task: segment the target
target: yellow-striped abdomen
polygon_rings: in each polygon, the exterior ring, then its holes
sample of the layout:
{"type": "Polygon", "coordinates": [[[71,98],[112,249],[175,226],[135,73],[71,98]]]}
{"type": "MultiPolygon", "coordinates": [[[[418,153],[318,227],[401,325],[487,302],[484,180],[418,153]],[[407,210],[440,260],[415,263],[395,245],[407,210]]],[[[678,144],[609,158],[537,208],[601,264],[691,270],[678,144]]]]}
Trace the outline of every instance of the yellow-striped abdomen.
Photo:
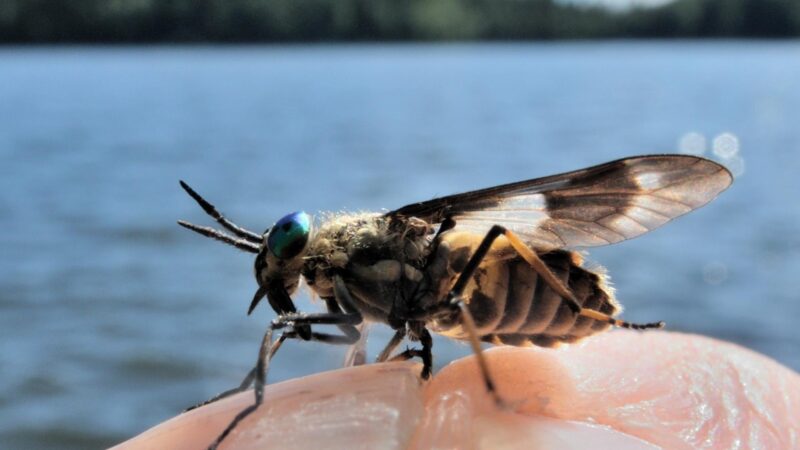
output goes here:
{"type": "MultiPolygon", "coordinates": [[[[574,314],[559,294],[546,283],[501,237],[492,248],[491,253],[479,267],[462,296],[473,316],[482,340],[499,344],[552,346],[562,342],[571,342],[607,329],[610,324],[574,314]]],[[[582,261],[579,254],[561,249],[538,254],[549,268],[571,290],[582,307],[602,312],[612,316],[619,313],[620,309],[602,275],[589,271],[582,267],[582,261]]],[[[457,233],[448,242],[454,265],[460,265],[459,249],[470,254],[474,248],[467,233],[457,233]]],[[[448,323],[436,322],[429,325],[434,332],[458,339],[467,339],[459,323],[448,323]]]]}

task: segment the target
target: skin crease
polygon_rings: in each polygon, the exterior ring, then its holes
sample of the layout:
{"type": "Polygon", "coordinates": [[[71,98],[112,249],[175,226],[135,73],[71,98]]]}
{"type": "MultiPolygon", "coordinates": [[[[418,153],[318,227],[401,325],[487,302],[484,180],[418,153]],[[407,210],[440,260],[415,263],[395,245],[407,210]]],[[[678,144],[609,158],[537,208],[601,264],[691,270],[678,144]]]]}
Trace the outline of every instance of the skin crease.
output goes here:
{"type": "MultiPolygon", "coordinates": [[[[499,347],[485,351],[497,388],[510,407],[499,410],[487,395],[479,378],[474,356],[452,362],[426,383],[418,381],[419,365],[412,362],[373,364],[327,372],[268,386],[264,403],[226,439],[220,449],[290,448],[475,449],[532,449],[611,448],[648,449],[753,448],[786,449],[800,448],[800,375],[766,357],[736,345],[699,336],[657,331],[643,333],[617,330],[557,349],[499,347]]],[[[206,447],[238,411],[253,402],[250,391],[175,417],[114,448],[119,450],[168,448],[198,450],[206,447]]]]}

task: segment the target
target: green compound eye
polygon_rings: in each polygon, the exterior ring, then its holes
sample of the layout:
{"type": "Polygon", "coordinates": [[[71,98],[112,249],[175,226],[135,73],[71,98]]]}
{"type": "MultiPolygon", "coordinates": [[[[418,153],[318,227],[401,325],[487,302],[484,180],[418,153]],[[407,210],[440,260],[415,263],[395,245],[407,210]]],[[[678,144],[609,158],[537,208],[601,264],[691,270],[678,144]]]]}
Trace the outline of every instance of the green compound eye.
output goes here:
{"type": "Polygon", "coordinates": [[[311,226],[310,216],[303,211],[292,213],[280,219],[271,229],[267,238],[267,242],[268,250],[274,254],[278,259],[289,259],[300,253],[304,248],[308,240],[311,226]]]}

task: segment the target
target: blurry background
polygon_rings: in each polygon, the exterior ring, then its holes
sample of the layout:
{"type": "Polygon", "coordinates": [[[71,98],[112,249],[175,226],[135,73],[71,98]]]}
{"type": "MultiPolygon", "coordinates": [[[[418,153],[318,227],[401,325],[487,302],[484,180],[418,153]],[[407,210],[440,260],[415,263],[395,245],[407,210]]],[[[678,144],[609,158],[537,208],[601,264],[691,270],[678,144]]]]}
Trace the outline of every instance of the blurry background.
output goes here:
{"type": "MultiPolygon", "coordinates": [[[[800,264],[800,130],[800,42],[793,39],[800,29],[800,5],[787,0],[691,1],[380,1],[71,1],[3,0],[0,9],[0,113],[0,440],[6,448],[101,448],[123,440],[240,381],[255,360],[259,339],[273,314],[264,306],[248,317],[244,316],[254,290],[251,256],[179,229],[176,219],[213,223],[177,185],[184,178],[236,222],[259,232],[290,211],[388,209],[436,196],[575,169],[630,155],[661,152],[701,153],[726,163],[739,176],[732,188],[710,205],[639,239],[592,251],[590,259],[608,267],[630,321],[666,320],[669,328],[735,341],[799,370],[800,264]],[[730,37],[725,40],[591,40],[596,37],[730,37]],[[137,45],[49,45],[123,42],[137,45]],[[251,42],[259,45],[211,45],[225,42],[251,42]]],[[[276,359],[269,377],[275,381],[335,368],[341,363],[342,349],[291,341],[276,359]]],[[[437,338],[434,349],[437,367],[469,352],[468,347],[437,338]]],[[[370,343],[373,358],[390,334],[385,327],[374,327],[370,343]]],[[[296,299],[301,310],[320,309],[305,293],[296,299]]]]}

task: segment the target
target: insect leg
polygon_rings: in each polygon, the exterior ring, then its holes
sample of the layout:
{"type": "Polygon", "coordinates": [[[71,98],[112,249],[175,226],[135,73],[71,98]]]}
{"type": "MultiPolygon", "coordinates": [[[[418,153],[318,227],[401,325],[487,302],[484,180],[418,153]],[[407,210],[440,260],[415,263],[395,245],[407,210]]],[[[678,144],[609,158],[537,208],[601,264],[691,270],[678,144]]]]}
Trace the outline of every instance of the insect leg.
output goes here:
{"type": "Polygon", "coordinates": [[[378,361],[404,361],[416,357],[422,358],[423,364],[423,368],[420,377],[426,380],[430,378],[432,371],[432,338],[428,330],[423,328],[419,338],[422,345],[422,349],[415,348],[406,350],[390,358],[388,357],[391,350],[399,344],[404,334],[395,342],[395,338],[400,334],[396,333],[392,340],[381,355],[384,359],[378,361]]]}
{"type": "Polygon", "coordinates": [[[237,225],[226,218],[211,204],[193,190],[190,186],[181,180],[180,185],[203,209],[203,210],[225,228],[232,232],[237,236],[254,243],[259,244],[263,241],[263,236],[243,228],[237,225]]]}
{"type": "Polygon", "coordinates": [[[255,367],[250,370],[239,386],[222,392],[212,397],[207,400],[189,407],[183,411],[186,412],[211,403],[243,391],[249,388],[255,377],[256,369],[255,367]]]}
{"type": "Polygon", "coordinates": [[[401,328],[396,331],[394,335],[377,358],[375,362],[384,362],[388,360],[390,355],[394,350],[402,341],[406,335],[406,328],[401,328]]]}
{"type": "MultiPolygon", "coordinates": [[[[362,316],[357,313],[308,313],[296,312],[292,313],[282,314],[272,321],[271,329],[281,329],[289,326],[308,325],[318,324],[323,325],[355,325],[360,324],[363,320],[362,316]]],[[[352,334],[357,340],[357,336],[351,331],[356,327],[348,328],[347,335],[352,334]]]]}
{"type": "Polygon", "coordinates": [[[483,355],[476,325],[467,305],[459,297],[454,300],[461,313],[462,321],[462,327],[467,333],[470,345],[476,357],[483,380],[487,390],[498,406],[502,407],[506,404],[498,394],[494,383],[491,377],[487,363],[483,355]]]}
{"type": "MultiPolygon", "coordinates": [[[[343,367],[348,367],[366,364],[366,346],[368,331],[368,326],[365,321],[354,327],[359,334],[359,339],[349,347],[344,358],[343,367]]],[[[341,313],[343,312],[339,305],[334,298],[324,298],[328,312],[331,313],[341,313]]],[[[351,330],[352,325],[340,325],[338,327],[346,334],[353,334],[351,330]]]]}
{"type": "Polygon", "coordinates": [[[474,275],[483,259],[496,239],[507,231],[504,227],[496,225],[491,228],[478,247],[459,276],[448,295],[449,306],[458,308],[462,319],[462,326],[468,337],[470,345],[475,355],[487,390],[499,406],[505,404],[497,392],[489,371],[488,365],[483,355],[476,325],[468,307],[461,297],[465,288],[474,275]]]}
{"type": "MultiPolygon", "coordinates": [[[[205,401],[185,409],[184,412],[206,405],[243,391],[247,390],[253,382],[256,375],[257,367],[253,367],[248,373],[239,386],[220,393],[205,401]]],[[[297,338],[295,331],[283,332],[272,346],[269,353],[268,358],[271,359],[283,343],[288,338],[297,338]]]]}
{"type": "MultiPolygon", "coordinates": [[[[362,365],[366,363],[366,346],[368,331],[368,326],[366,322],[363,322],[356,326],[339,324],[338,327],[346,334],[354,334],[351,329],[354,327],[359,334],[358,340],[348,348],[343,363],[343,367],[348,367],[362,365]]],[[[327,307],[328,313],[341,313],[343,312],[339,305],[334,298],[324,298],[327,307]]]]}
{"type": "Polygon", "coordinates": [[[545,282],[563,298],[573,313],[578,314],[582,311],[581,303],[576,298],[573,293],[549,268],[539,257],[536,252],[532,250],[513,232],[500,226],[502,233],[511,245],[530,265],[545,281],[545,282]]]}
{"type": "MultiPolygon", "coordinates": [[[[329,313],[334,314],[345,314],[338,302],[339,301],[346,305],[350,304],[351,300],[349,292],[340,277],[336,276],[334,279],[334,293],[337,298],[328,298],[324,299],[329,313]]],[[[340,323],[336,325],[343,333],[349,336],[360,336],[360,333],[353,324],[340,323]]],[[[352,313],[360,315],[356,312],[355,307],[351,309],[349,309],[352,313]]]]}
{"type": "MultiPolygon", "coordinates": [[[[272,342],[273,331],[290,326],[295,326],[317,324],[337,325],[342,324],[356,325],[364,321],[359,313],[342,314],[320,313],[309,314],[301,313],[288,313],[280,316],[273,320],[263,338],[259,351],[258,360],[255,369],[254,386],[255,402],[238,413],[225,429],[209,447],[209,450],[216,450],[220,444],[240,422],[259,407],[263,401],[263,393],[270,361],[286,338],[302,338],[296,330],[290,330],[282,334],[277,341],[272,342]]],[[[357,341],[360,336],[354,335],[334,335],[323,333],[312,333],[310,335],[310,340],[318,341],[333,344],[350,345],[357,341]]]]}
{"type": "Polygon", "coordinates": [[[432,348],[433,342],[431,334],[427,329],[423,328],[420,337],[420,342],[422,345],[422,353],[421,357],[423,361],[423,367],[421,377],[426,380],[430,378],[432,371],[432,348]]]}
{"type": "Polygon", "coordinates": [[[367,351],[366,347],[369,330],[369,326],[367,322],[363,322],[355,327],[360,334],[360,336],[358,340],[347,349],[343,363],[343,367],[352,367],[366,364],[367,358],[367,351]]]}
{"type": "Polygon", "coordinates": [[[251,405],[239,412],[223,431],[208,448],[210,450],[216,450],[220,444],[236,426],[241,421],[261,405],[263,398],[263,387],[265,383],[266,375],[271,357],[278,350],[273,351],[273,349],[280,340],[273,344],[272,340],[272,336],[274,328],[271,325],[263,337],[259,350],[259,355],[255,369],[255,379],[256,383],[255,390],[255,402],[251,405]]]}

